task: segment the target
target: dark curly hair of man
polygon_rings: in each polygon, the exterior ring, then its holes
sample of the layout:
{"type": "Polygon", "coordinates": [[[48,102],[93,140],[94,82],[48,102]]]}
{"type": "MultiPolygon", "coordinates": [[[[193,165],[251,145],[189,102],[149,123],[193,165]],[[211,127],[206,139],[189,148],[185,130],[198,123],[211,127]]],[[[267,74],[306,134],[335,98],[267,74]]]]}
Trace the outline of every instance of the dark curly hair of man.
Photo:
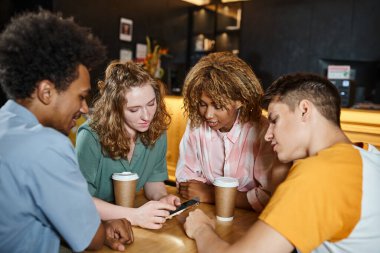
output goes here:
{"type": "Polygon", "coordinates": [[[4,91],[10,99],[24,99],[30,97],[34,91],[38,82],[44,80],[49,80],[55,84],[55,88],[59,91],[65,91],[72,82],[79,77],[78,66],[81,64],[91,69],[98,65],[105,59],[106,53],[105,48],[102,44],[99,39],[93,36],[88,28],[81,27],[75,23],[72,18],[64,18],[59,14],[55,14],[45,10],[41,10],[38,12],[29,12],[13,18],[0,36],[0,83],[4,91]]]}

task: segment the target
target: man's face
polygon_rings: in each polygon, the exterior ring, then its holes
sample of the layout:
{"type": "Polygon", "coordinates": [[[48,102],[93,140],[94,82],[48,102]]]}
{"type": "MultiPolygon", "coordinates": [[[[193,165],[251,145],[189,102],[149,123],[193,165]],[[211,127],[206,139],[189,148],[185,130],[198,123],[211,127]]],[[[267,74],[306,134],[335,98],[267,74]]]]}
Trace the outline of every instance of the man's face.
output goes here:
{"type": "Polygon", "coordinates": [[[201,99],[198,107],[199,113],[202,117],[205,122],[207,122],[208,126],[214,130],[218,130],[222,132],[228,132],[232,127],[235,121],[238,114],[238,109],[240,106],[239,102],[234,101],[225,108],[222,107],[214,102],[214,100],[208,96],[205,92],[202,92],[201,99]]]}
{"type": "Polygon", "coordinates": [[[146,84],[139,87],[133,87],[127,91],[125,96],[127,102],[124,106],[124,116],[125,126],[129,133],[133,135],[137,132],[146,132],[149,128],[157,109],[157,101],[155,93],[153,88],[150,84],[146,84]]]}
{"type": "Polygon", "coordinates": [[[83,114],[88,113],[88,106],[85,99],[89,93],[91,87],[90,82],[90,78],[89,73],[86,67],[80,64],[78,68],[79,73],[79,77],[70,84],[68,89],[64,91],[58,92],[55,89],[55,96],[52,102],[52,111],[51,118],[47,126],[52,127],[68,136],[70,131],[76,124],[76,120],[83,114]]]}
{"type": "Polygon", "coordinates": [[[280,161],[285,163],[306,157],[307,155],[307,150],[305,146],[307,139],[305,135],[304,126],[302,120],[302,112],[297,106],[293,113],[288,105],[282,102],[273,101],[269,104],[268,111],[268,117],[270,124],[266,133],[265,138],[267,141],[271,142],[273,149],[277,154],[280,161]]]}

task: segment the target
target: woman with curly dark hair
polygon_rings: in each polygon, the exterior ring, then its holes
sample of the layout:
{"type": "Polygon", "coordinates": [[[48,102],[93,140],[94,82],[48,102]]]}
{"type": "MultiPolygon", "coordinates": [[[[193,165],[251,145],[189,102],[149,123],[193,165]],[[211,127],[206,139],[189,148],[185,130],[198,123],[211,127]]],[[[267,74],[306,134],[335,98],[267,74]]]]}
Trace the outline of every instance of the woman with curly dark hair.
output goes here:
{"type": "Polygon", "coordinates": [[[180,155],[176,170],[176,177],[179,187],[179,191],[182,197],[189,198],[196,196],[200,197],[201,202],[214,203],[214,189],[212,184],[215,178],[221,176],[233,177],[239,180],[238,192],[236,206],[243,208],[252,208],[259,213],[268,201],[275,188],[284,178],[287,172],[288,166],[279,163],[269,143],[265,142],[264,135],[268,125],[267,119],[261,114],[262,110],[260,104],[263,93],[261,85],[251,68],[241,59],[229,52],[217,52],[204,57],[192,68],[185,79],[183,91],[184,99],[184,108],[189,118],[189,123],[180,143],[180,155]]]}
{"type": "Polygon", "coordinates": [[[78,130],[76,145],[77,154],[82,172],[87,180],[90,192],[93,196],[98,209],[103,218],[126,217],[132,224],[147,228],[156,229],[160,228],[169,214],[168,210],[174,210],[176,205],[180,204],[179,198],[173,195],[168,195],[163,181],[167,179],[166,152],[167,147],[166,136],[166,130],[170,122],[170,116],[167,111],[163,100],[164,92],[162,84],[154,79],[140,66],[132,62],[112,62],[105,71],[105,80],[98,83],[100,95],[94,105],[89,121],[84,123],[78,130]],[[138,173],[139,178],[136,188],[137,192],[143,187],[147,198],[153,200],[139,208],[127,208],[111,204],[106,202],[114,202],[114,195],[112,181],[112,173],[126,172],[138,173]]]}

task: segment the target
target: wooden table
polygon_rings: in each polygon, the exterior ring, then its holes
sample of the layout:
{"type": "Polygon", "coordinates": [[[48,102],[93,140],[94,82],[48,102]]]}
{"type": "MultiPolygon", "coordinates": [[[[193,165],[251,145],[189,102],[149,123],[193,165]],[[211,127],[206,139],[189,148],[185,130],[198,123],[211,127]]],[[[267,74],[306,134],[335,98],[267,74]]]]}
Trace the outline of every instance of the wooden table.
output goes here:
{"type": "MultiPolygon", "coordinates": [[[[134,243],[126,246],[126,252],[131,253],[146,253],[163,252],[167,253],[176,252],[197,252],[195,241],[187,237],[183,228],[183,224],[188,213],[188,211],[186,211],[181,214],[167,221],[161,229],[157,230],[150,230],[137,227],[133,227],[134,237],[134,243]]],[[[237,241],[250,227],[257,220],[257,215],[255,212],[236,208],[234,220],[230,222],[223,222],[217,221],[216,227],[216,231],[219,236],[230,243],[237,241]]],[[[199,208],[205,212],[209,217],[215,217],[215,207],[216,206],[202,203],[194,208],[199,208]]],[[[147,201],[142,192],[137,195],[136,202],[136,206],[139,206],[143,204],[147,201]]],[[[99,252],[116,252],[105,246],[104,246],[99,252]]],[[[176,194],[176,188],[171,186],[167,187],[169,193],[176,194]]]]}

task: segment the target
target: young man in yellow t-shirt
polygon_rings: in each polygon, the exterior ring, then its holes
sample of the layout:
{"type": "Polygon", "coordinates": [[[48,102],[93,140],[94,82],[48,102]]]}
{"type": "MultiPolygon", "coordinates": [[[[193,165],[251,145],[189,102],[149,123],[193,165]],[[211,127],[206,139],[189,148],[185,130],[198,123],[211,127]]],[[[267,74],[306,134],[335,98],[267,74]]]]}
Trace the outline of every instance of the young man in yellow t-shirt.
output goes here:
{"type": "Polygon", "coordinates": [[[378,252],[380,247],[380,206],[377,201],[380,194],[380,152],[373,146],[361,143],[354,146],[340,128],[340,96],[334,85],[325,78],[312,74],[294,74],[283,76],[274,82],[267,90],[264,101],[267,106],[270,125],[266,134],[266,140],[270,142],[280,161],[285,162],[295,161],[286,179],[278,188],[257,221],[242,239],[231,246],[219,238],[214,231],[215,223],[199,210],[190,213],[184,226],[188,236],[196,240],[199,252],[291,252],[295,248],[300,252],[331,252],[335,253],[348,252],[378,252]]]}

